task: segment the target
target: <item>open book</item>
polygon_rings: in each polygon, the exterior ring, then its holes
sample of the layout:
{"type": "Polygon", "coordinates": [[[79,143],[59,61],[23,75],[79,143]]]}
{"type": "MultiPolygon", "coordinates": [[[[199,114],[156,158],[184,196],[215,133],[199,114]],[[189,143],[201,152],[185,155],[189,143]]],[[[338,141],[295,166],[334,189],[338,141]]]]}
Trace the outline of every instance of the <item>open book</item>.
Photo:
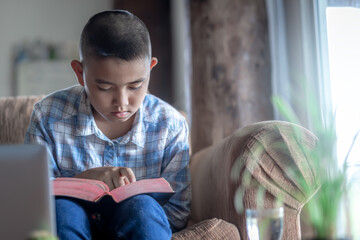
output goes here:
{"type": "Polygon", "coordinates": [[[110,191],[108,186],[104,182],[96,180],[75,178],[61,178],[63,177],[53,180],[53,191],[55,196],[61,196],[72,197],[89,201],[95,202],[99,201],[103,197],[108,195],[112,197],[115,202],[120,202],[126,199],[136,195],[143,194],[147,194],[151,196],[155,199],[162,205],[163,205],[170,199],[174,192],[169,183],[163,178],[148,179],[140,180],[112,190],[110,191]]]}

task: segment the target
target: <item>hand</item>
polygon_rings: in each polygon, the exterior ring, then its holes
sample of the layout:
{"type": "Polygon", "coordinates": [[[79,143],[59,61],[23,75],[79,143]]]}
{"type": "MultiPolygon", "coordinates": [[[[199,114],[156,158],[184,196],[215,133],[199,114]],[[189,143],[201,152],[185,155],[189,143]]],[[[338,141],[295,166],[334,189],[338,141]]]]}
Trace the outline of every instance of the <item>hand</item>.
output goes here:
{"type": "Polygon", "coordinates": [[[108,185],[110,189],[111,190],[125,185],[137,181],[133,172],[130,168],[122,167],[98,167],[100,168],[95,168],[87,170],[73,177],[77,178],[81,178],[98,180],[102,181],[108,185]]]}

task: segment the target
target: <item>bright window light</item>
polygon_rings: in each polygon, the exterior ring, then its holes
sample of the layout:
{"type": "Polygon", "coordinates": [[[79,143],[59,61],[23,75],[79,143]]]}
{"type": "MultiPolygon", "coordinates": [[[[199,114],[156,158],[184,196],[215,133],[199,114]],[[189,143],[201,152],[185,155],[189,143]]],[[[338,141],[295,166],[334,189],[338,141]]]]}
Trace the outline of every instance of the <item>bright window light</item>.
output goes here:
{"type": "MultiPolygon", "coordinates": [[[[328,7],[326,11],[328,39],[330,78],[332,93],[332,99],[334,110],[336,113],[336,129],[338,141],[337,146],[339,164],[342,164],[357,132],[360,128],[360,9],[347,7],[328,7]]],[[[350,206],[348,206],[351,222],[350,227],[353,235],[353,239],[360,239],[360,217],[360,209],[358,206],[360,199],[359,168],[349,167],[349,175],[358,180],[351,185],[349,193],[350,206]]],[[[348,159],[350,165],[360,165],[360,136],[353,147],[348,159]]],[[[340,223],[340,226],[345,226],[344,223],[340,223]]]]}
{"type": "MultiPolygon", "coordinates": [[[[326,11],[327,19],[328,44],[329,54],[329,63],[333,105],[336,116],[336,126],[338,141],[338,157],[340,165],[345,158],[353,140],[355,135],[360,128],[360,9],[348,7],[328,7],[326,11]]],[[[352,150],[349,159],[349,164],[360,164],[360,136],[352,150]]]]}

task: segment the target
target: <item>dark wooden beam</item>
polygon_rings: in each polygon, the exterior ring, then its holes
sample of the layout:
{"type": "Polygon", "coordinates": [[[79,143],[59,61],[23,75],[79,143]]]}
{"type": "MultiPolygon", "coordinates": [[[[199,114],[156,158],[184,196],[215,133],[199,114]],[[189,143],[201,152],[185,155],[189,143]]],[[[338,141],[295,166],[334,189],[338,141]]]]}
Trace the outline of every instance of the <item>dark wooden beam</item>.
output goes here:
{"type": "Polygon", "coordinates": [[[171,30],[170,7],[170,0],[114,0],[114,9],[121,9],[129,11],[141,19],[145,24],[149,30],[152,46],[152,55],[158,58],[159,62],[157,66],[153,70],[151,74],[151,79],[149,87],[150,92],[168,102],[173,103],[172,88],[172,83],[171,79],[172,75],[172,53],[171,30]]]}
{"type": "Polygon", "coordinates": [[[271,80],[270,57],[266,5],[264,0],[190,0],[193,74],[192,79],[192,144],[194,152],[219,141],[232,133],[237,129],[248,124],[264,120],[274,119],[271,101],[271,80]]]}

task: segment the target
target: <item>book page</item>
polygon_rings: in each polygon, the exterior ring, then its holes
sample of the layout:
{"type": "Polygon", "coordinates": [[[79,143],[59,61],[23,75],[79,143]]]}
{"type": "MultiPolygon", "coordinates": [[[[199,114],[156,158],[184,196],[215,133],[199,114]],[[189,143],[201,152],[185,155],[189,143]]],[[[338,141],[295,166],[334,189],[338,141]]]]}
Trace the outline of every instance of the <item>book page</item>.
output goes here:
{"type": "Polygon", "coordinates": [[[54,195],[59,196],[66,196],[78,198],[90,201],[96,201],[109,191],[109,189],[107,185],[101,181],[88,179],[70,178],[58,178],[53,181],[53,185],[54,195]]]}
{"type": "Polygon", "coordinates": [[[169,193],[171,197],[174,192],[169,183],[163,178],[157,178],[155,179],[146,179],[135,182],[115,189],[110,192],[116,202],[119,202],[124,200],[128,198],[139,194],[152,193],[169,193]]]}

